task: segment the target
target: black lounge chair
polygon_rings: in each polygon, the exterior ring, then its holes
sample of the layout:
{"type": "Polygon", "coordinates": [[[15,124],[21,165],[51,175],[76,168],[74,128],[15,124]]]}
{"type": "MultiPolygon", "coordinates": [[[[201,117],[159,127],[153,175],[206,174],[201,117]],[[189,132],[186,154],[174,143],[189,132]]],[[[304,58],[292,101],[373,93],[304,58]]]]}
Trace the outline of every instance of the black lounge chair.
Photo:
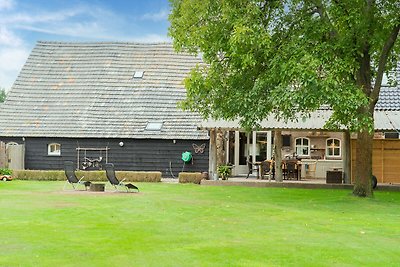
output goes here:
{"type": "Polygon", "coordinates": [[[64,166],[65,174],[67,178],[66,184],[64,186],[64,191],[65,189],[65,188],[68,183],[71,185],[72,185],[73,189],[76,190],[75,185],[75,184],[78,185],[80,184],[86,187],[84,188],[87,190],[91,183],[90,181],[83,181],[84,176],[83,176],[79,179],[76,177],[74,163],[71,161],[66,161],[65,163],[64,161],[64,166]]]}
{"type": "Polygon", "coordinates": [[[117,186],[122,187],[124,187],[126,190],[128,192],[132,190],[137,190],[137,192],[139,192],[139,188],[134,185],[130,183],[123,183],[123,182],[126,178],[122,179],[124,180],[119,181],[116,176],[114,167],[113,163],[106,163],[105,166],[106,174],[107,178],[112,186],[115,188],[115,191],[119,191],[118,190],[117,186]]]}

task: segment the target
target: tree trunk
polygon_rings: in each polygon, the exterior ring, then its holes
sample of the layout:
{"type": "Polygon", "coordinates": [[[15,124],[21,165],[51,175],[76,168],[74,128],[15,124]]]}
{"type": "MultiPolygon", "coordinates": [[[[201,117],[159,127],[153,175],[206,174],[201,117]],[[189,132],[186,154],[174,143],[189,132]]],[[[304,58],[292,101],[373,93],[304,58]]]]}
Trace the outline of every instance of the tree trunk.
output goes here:
{"type": "Polygon", "coordinates": [[[224,133],[222,130],[218,129],[216,135],[216,141],[217,159],[217,166],[225,165],[226,163],[225,157],[224,140],[224,133]]]}
{"type": "Polygon", "coordinates": [[[351,138],[350,133],[347,129],[343,134],[344,141],[343,144],[344,149],[343,150],[343,157],[344,177],[344,183],[347,184],[351,184],[352,179],[351,174],[352,174],[351,169],[351,165],[352,165],[351,161],[352,157],[351,152],[352,154],[351,143],[351,138]]]}
{"type": "MultiPolygon", "coordinates": [[[[357,137],[355,173],[355,182],[353,194],[357,196],[364,197],[371,197],[373,194],[371,182],[372,178],[372,158],[373,142],[373,138],[374,134],[365,129],[357,133],[357,137]]],[[[373,110],[371,113],[369,110],[369,114],[373,119],[373,110]]]]}
{"type": "Polygon", "coordinates": [[[281,182],[283,181],[282,166],[282,139],[281,130],[275,130],[274,135],[274,148],[275,168],[275,178],[276,182],[281,182]]]}

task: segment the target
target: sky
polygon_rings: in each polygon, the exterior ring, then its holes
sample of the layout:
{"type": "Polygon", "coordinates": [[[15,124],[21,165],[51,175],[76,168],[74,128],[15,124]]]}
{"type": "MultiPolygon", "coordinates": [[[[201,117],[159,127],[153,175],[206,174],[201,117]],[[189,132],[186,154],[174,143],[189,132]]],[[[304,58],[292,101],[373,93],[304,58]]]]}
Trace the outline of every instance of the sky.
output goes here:
{"type": "Polygon", "coordinates": [[[109,41],[156,42],[167,42],[171,41],[167,34],[169,25],[168,16],[170,8],[168,0],[0,0],[0,88],[10,89],[27,58],[37,41],[68,41],[72,42],[109,41]]]}

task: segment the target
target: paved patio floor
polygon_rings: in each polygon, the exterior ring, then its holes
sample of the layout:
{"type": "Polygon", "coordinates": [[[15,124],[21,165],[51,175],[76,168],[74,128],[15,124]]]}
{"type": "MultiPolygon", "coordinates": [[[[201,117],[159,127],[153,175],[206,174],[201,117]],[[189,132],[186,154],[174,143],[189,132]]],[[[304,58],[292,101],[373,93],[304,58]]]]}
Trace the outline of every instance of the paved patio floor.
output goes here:
{"type": "MultiPolygon", "coordinates": [[[[302,188],[311,189],[315,188],[336,189],[353,189],[353,184],[336,184],[326,183],[326,179],[316,179],[318,178],[295,180],[285,180],[281,183],[274,181],[276,180],[260,179],[250,176],[247,180],[245,176],[237,176],[235,177],[231,177],[227,180],[202,180],[200,185],[211,186],[236,186],[259,187],[302,188]]],[[[400,191],[400,184],[385,184],[379,183],[375,190],[384,191],[400,191]]],[[[179,182],[177,178],[162,178],[162,182],[167,183],[177,183],[179,182]]]]}

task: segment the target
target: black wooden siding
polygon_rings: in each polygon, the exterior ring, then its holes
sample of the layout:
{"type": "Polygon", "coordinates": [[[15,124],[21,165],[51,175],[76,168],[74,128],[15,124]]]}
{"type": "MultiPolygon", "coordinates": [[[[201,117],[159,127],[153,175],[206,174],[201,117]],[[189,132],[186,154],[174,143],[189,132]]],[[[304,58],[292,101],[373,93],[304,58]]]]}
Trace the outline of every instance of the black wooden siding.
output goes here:
{"type": "MultiPolygon", "coordinates": [[[[177,176],[180,171],[197,172],[208,171],[208,148],[209,144],[208,140],[176,140],[172,140],[150,139],[92,139],[70,138],[24,138],[0,138],[0,140],[6,143],[12,141],[21,144],[25,144],[25,169],[58,170],[63,169],[63,161],[72,161],[77,163],[77,147],[86,148],[103,148],[108,147],[108,162],[114,163],[116,170],[149,171],[161,171],[164,178],[165,177],[177,176]],[[59,143],[61,146],[61,156],[48,156],[48,143],[59,143]],[[192,152],[193,158],[192,162],[184,164],[181,158],[181,154],[186,151],[192,152]],[[199,145],[206,144],[206,146],[203,153],[196,153],[192,145],[193,144],[199,145]],[[122,141],[124,144],[122,147],[118,144],[122,141]]],[[[91,159],[95,158],[104,157],[101,163],[105,163],[105,151],[87,151],[86,156],[91,159]]],[[[80,168],[84,157],[84,152],[80,151],[80,168]]]]}

